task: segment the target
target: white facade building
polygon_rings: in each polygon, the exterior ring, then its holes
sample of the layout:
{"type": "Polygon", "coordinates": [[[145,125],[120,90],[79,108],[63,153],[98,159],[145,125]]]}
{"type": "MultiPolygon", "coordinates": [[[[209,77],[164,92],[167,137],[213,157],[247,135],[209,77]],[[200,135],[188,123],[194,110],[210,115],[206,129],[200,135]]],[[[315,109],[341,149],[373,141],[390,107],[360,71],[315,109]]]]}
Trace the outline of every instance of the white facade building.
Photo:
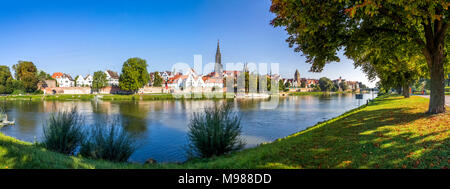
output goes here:
{"type": "Polygon", "coordinates": [[[189,69],[184,75],[179,74],[172,77],[168,79],[167,86],[176,89],[185,89],[193,87],[194,88],[200,87],[204,87],[205,84],[201,76],[198,76],[193,69],[189,69]]]}
{"type": "Polygon", "coordinates": [[[108,85],[111,86],[118,86],[119,84],[119,75],[117,74],[118,73],[110,70],[108,70],[106,71],[105,72],[107,76],[108,85]]]}
{"type": "Polygon", "coordinates": [[[74,85],[74,81],[71,76],[67,74],[63,74],[62,76],[59,76],[55,78],[59,87],[73,87],[74,85]]]}
{"type": "Polygon", "coordinates": [[[77,87],[83,87],[90,86],[88,87],[92,86],[93,77],[89,74],[85,77],[81,76],[83,75],[78,75],[76,81],[77,87]]]}

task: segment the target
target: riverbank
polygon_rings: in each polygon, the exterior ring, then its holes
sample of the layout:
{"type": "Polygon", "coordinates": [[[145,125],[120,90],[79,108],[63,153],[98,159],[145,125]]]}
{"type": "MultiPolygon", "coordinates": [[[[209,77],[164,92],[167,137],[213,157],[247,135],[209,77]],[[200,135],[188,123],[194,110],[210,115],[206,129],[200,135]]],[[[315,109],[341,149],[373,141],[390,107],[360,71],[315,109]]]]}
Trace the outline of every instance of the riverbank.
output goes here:
{"type": "Polygon", "coordinates": [[[321,92],[289,92],[288,94],[292,96],[305,96],[309,95],[318,96],[326,95],[339,94],[349,94],[354,93],[350,91],[342,92],[325,92],[319,91],[321,92]]]}
{"type": "Polygon", "coordinates": [[[55,100],[67,101],[76,100],[95,100],[97,95],[99,100],[111,101],[136,100],[176,100],[193,99],[197,100],[206,99],[220,99],[225,98],[224,94],[210,94],[210,96],[206,96],[209,94],[194,94],[190,96],[188,95],[181,95],[183,94],[176,95],[164,93],[154,93],[152,94],[145,94],[125,95],[121,95],[109,94],[105,95],[85,94],[68,94],[46,95],[18,95],[0,96],[0,101],[11,100],[27,100],[32,101],[55,100]]]}
{"type": "Polygon", "coordinates": [[[41,147],[6,136],[0,133],[0,168],[182,168],[320,168],[448,168],[450,163],[448,158],[450,142],[450,113],[435,115],[429,115],[425,113],[428,107],[428,99],[414,96],[407,99],[394,96],[390,97],[380,97],[366,105],[348,112],[342,115],[285,138],[253,148],[225,156],[208,159],[198,159],[189,161],[183,164],[170,163],[145,165],[130,163],[113,163],[63,155],[49,151],[41,147]]]}
{"type": "MultiPolygon", "coordinates": [[[[128,95],[108,94],[104,95],[86,94],[67,94],[45,95],[41,94],[31,95],[14,95],[0,96],[0,101],[13,100],[41,101],[52,101],[59,100],[57,101],[87,100],[95,100],[97,95],[99,100],[112,101],[127,101],[134,100],[132,101],[141,100],[194,100],[217,99],[223,99],[231,97],[235,99],[235,94],[233,93],[226,96],[226,93],[218,93],[196,94],[178,94],[156,93],[150,94],[140,94],[128,95]]],[[[348,94],[353,92],[292,92],[287,95],[294,96],[305,96],[309,95],[318,96],[336,94],[348,94]]],[[[256,97],[245,97],[249,99],[256,97]]]]}

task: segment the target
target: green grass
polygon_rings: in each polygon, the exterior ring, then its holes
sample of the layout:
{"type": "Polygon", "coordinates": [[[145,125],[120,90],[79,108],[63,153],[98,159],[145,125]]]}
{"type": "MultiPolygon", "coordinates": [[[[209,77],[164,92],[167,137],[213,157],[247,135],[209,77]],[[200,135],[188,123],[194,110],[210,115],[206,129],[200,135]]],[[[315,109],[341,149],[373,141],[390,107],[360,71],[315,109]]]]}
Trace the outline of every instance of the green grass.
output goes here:
{"type": "Polygon", "coordinates": [[[392,97],[381,97],[365,106],[350,111],[340,116],[314,126],[308,129],[271,143],[265,144],[228,155],[214,158],[192,160],[182,164],[161,164],[143,165],[127,163],[113,163],[102,161],[97,161],[50,152],[44,148],[14,139],[0,134],[0,168],[178,168],[182,169],[189,168],[323,168],[448,168],[450,164],[450,148],[450,112],[436,115],[429,115],[425,113],[428,107],[428,99],[415,96],[407,99],[396,96],[392,97]]]}

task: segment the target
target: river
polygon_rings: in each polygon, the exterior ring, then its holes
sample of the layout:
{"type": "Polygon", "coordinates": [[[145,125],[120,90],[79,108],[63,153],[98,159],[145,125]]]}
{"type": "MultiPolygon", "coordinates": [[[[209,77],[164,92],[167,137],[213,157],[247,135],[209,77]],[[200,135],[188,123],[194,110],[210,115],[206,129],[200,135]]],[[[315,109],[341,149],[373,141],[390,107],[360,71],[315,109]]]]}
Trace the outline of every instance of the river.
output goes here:
{"type": "MultiPolygon", "coordinates": [[[[18,100],[16,101],[6,101],[2,102],[10,120],[15,120],[16,124],[12,126],[7,126],[0,128],[0,132],[18,139],[31,142],[41,140],[43,134],[42,129],[50,113],[62,110],[66,110],[76,106],[85,119],[85,126],[89,127],[96,123],[104,123],[105,117],[114,118],[136,139],[138,148],[130,158],[129,162],[143,162],[150,157],[160,162],[181,162],[186,160],[187,130],[189,121],[193,113],[200,111],[205,107],[209,107],[223,101],[205,100],[173,100],[151,101],[28,101],[18,100]]],[[[242,118],[241,123],[243,127],[242,136],[247,143],[246,147],[253,147],[263,142],[270,142],[278,138],[284,137],[314,125],[318,122],[333,118],[364,103],[375,95],[369,94],[363,94],[363,100],[357,101],[354,94],[336,94],[325,96],[297,96],[281,97],[274,101],[276,106],[266,109],[265,104],[268,100],[246,99],[234,100],[234,109],[242,118]]]]}

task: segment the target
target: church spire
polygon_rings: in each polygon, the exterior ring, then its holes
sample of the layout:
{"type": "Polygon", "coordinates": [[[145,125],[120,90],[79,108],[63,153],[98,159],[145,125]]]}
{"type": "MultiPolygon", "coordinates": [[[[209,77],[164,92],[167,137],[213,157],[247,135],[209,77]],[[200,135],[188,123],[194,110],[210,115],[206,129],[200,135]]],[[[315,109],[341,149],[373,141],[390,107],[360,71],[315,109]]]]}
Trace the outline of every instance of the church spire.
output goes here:
{"type": "Polygon", "coordinates": [[[220,54],[220,41],[218,38],[217,46],[216,55],[217,53],[220,54]]]}
{"type": "Polygon", "coordinates": [[[221,59],[220,46],[219,41],[218,39],[217,46],[217,47],[215,59],[215,67],[214,71],[217,73],[222,73],[223,71],[223,67],[221,63],[221,59]]]}

